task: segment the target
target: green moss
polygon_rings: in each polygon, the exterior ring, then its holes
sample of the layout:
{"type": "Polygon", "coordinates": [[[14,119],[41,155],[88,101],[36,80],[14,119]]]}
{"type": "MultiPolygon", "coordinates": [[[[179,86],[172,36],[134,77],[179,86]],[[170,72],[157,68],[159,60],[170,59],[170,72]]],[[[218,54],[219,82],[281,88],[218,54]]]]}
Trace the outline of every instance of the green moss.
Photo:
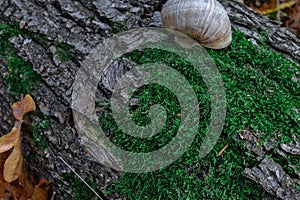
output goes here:
{"type": "Polygon", "coordinates": [[[111,26],[111,28],[109,32],[110,37],[111,36],[115,34],[120,33],[129,29],[127,28],[126,23],[127,22],[112,22],[110,26],[111,26]]]}
{"type": "Polygon", "coordinates": [[[300,191],[300,184],[298,183],[296,183],[296,189],[300,191]]]}
{"type": "Polygon", "coordinates": [[[95,16],[90,16],[89,19],[92,23],[93,20],[95,20],[95,16]]]}
{"type": "MultiPolygon", "coordinates": [[[[71,173],[64,173],[63,176],[64,180],[68,183],[69,188],[72,192],[73,193],[76,200],[91,199],[92,199],[96,196],[95,195],[80,179],[73,174],[71,173]]],[[[97,184],[91,180],[87,179],[88,180],[84,180],[96,191],[97,191],[97,184]]]]}
{"type": "MultiPolygon", "coordinates": [[[[115,184],[108,188],[107,193],[115,192],[124,195],[129,199],[250,199],[261,199],[268,196],[261,186],[254,183],[243,175],[243,168],[257,166],[256,156],[246,151],[243,141],[235,139],[238,132],[247,127],[255,131],[260,130],[264,133],[261,144],[275,136],[277,146],[282,143],[288,143],[293,141],[292,136],[300,137],[300,116],[294,111],[294,107],[300,108],[300,83],[292,81],[292,77],[299,75],[300,68],[292,62],[286,59],[281,55],[268,50],[263,43],[265,35],[261,36],[261,46],[255,46],[245,38],[243,34],[234,30],[232,43],[228,48],[221,50],[207,50],[219,69],[225,85],[227,100],[227,116],[222,135],[213,150],[203,159],[198,158],[199,146],[203,141],[210,114],[210,101],[207,92],[207,88],[202,79],[184,59],[164,51],[147,49],[139,52],[135,51],[125,55],[139,64],[164,61],[182,73],[192,86],[198,98],[201,102],[199,109],[202,119],[194,142],[184,155],[170,166],[161,170],[144,174],[135,174],[125,173],[115,184]],[[220,157],[216,157],[217,152],[228,143],[229,147],[220,157]],[[281,136],[277,137],[275,132],[280,132],[281,136]],[[203,176],[203,171],[208,172],[207,176],[203,176]]],[[[127,135],[119,129],[110,114],[110,106],[97,101],[97,106],[102,107],[107,111],[106,115],[101,115],[100,122],[105,130],[111,131],[111,137],[114,142],[128,150],[139,152],[148,152],[163,146],[171,140],[178,128],[178,120],[171,117],[180,112],[177,101],[171,91],[154,84],[146,86],[135,94],[140,103],[138,108],[131,108],[133,119],[137,124],[144,125],[149,123],[148,112],[150,105],[161,104],[168,113],[167,126],[154,137],[144,140],[133,138],[127,135]]],[[[0,55],[7,63],[8,73],[3,77],[10,92],[16,95],[23,93],[30,93],[39,78],[32,69],[31,64],[21,59],[14,51],[8,39],[22,32],[20,31],[17,23],[12,25],[6,24],[0,24],[0,55]]],[[[67,173],[65,178],[77,199],[91,199],[94,195],[79,179],[67,173]]],[[[293,164],[300,168],[300,157],[291,155],[284,159],[273,150],[266,155],[280,163],[289,174],[296,176],[288,164],[293,164]]],[[[66,61],[72,58],[70,45],[55,43],[60,59],[66,61]]],[[[33,136],[36,142],[40,142],[39,132],[47,129],[47,120],[42,120],[34,125],[35,129],[33,136]]],[[[112,26],[111,34],[123,31],[125,27],[123,23],[112,26]]],[[[44,45],[46,40],[43,36],[35,35],[34,38],[44,45]]],[[[43,149],[46,142],[37,144],[43,149]]],[[[88,181],[94,189],[96,186],[92,181],[88,181]]]]}
{"type": "Polygon", "coordinates": [[[45,48],[48,48],[47,40],[46,36],[38,33],[28,32],[27,30],[23,29],[22,29],[20,31],[23,35],[28,37],[29,38],[33,39],[34,41],[38,43],[45,48]]]}
{"type": "Polygon", "coordinates": [[[46,138],[43,133],[44,133],[48,130],[50,126],[50,122],[48,118],[39,118],[38,120],[33,123],[33,127],[34,127],[32,135],[32,139],[36,146],[37,145],[41,151],[42,152],[44,152],[48,144],[48,140],[46,138]]]}
{"type": "Polygon", "coordinates": [[[72,59],[72,55],[71,51],[72,47],[69,45],[65,43],[54,42],[54,46],[56,47],[57,53],[61,61],[64,62],[68,61],[72,59]]]}
{"type": "MultiPolygon", "coordinates": [[[[21,34],[35,40],[45,48],[48,48],[47,40],[46,36],[40,34],[34,33],[30,33],[27,31],[19,28],[19,23],[17,22],[12,23],[4,22],[0,26],[0,58],[4,63],[7,69],[7,71],[4,76],[1,72],[0,76],[4,78],[9,94],[17,98],[22,94],[32,93],[35,87],[39,84],[40,80],[40,76],[33,70],[31,63],[26,61],[16,54],[13,46],[9,40],[13,37],[21,34]]],[[[58,56],[62,62],[65,62],[72,59],[72,55],[71,51],[72,47],[64,43],[54,42],[54,46],[56,47],[58,56]]],[[[59,71],[55,72],[59,74],[59,71]]]]}
{"type": "MultiPolygon", "coordinates": [[[[209,122],[210,110],[210,103],[207,88],[200,75],[194,72],[192,67],[180,57],[158,49],[147,49],[139,52],[135,51],[126,55],[138,64],[158,62],[162,61],[170,65],[183,74],[192,86],[201,104],[199,108],[202,120],[200,124],[196,138],[191,146],[184,155],[170,166],[158,171],[141,174],[124,173],[120,179],[106,191],[123,194],[129,199],[241,199],[261,199],[269,196],[259,184],[255,184],[243,174],[244,168],[259,165],[255,155],[247,151],[242,140],[236,140],[238,132],[246,128],[250,128],[254,131],[260,130],[263,132],[262,143],[275,136],[277,146],[281,143],[293,142],[292,136],[300,137],[300,116],[294,111],[294,107],[300,108],[300,83],[292,81],[292,77],[299,73],[300,69],[297,65],[282,56],[267,49],[265,45],[255,46],[245,38],[243,34],[234,29],[232,43],[228,48],[221,50],[207,50],[220,72],[226,88],[227,104],[227,114],[224,128],[221,136],[213,150],[203,160],[198,157],[199,147],[205,134],[205,128],[209,122]],[[215,156],[219,150],[228,143],[230,145],[220,157],[215,156]],[[204,177],[200,176],[203,170],[209,173],[204,177]],[[280,132],[281,136],[277,138],[275,132],[280,132]],[[188,169],[197,166],[192,172],[188,169]]],[[[110,107],[106,105],[106,114],[100,116],[100,123],[105,130],[110,131],[111,138],[117,144],[128,150],[142,152],[147,152],[164,145],[171,140],[179,125],[173,117],[168,118],[166,129],[154,137],[147,140],[142,140],[131,137],[118,128],[111,115],[110,107]]],[[[133,114],[133,120],[142,125],[149,123],[147,116],[147,111],[152,104],[162,104],[170,116],[180,112],[171,92],[153,84],[143,88],[135,94],[142,104],[137,108],[131,110],[133,114]]],[[[274,151],[270,151],[267,156],[271,157],[277,162],[281,163],[285,171],[294,174],[288,164],[300,165],[300,156],[281,157],[274,151]]],[[[96,105],[101,107],[101,101],[96,105]]]]}
{"type": "Polygon", "coordinates": [[[11,38],[21,33],[19,28],[18,23],[10,24],[5,23],[0,25],[0,57],[4,62],[7,68],[6,75],[1,74],[5,82],[8,89],[9,94],[14,95],[12,96],[18,97],[22,94],[32,93],[31,92],[39,82],[41,78],[37,74],[33,69],[31,63],[24,60],[18,56],[9,40],[11,38]]]}

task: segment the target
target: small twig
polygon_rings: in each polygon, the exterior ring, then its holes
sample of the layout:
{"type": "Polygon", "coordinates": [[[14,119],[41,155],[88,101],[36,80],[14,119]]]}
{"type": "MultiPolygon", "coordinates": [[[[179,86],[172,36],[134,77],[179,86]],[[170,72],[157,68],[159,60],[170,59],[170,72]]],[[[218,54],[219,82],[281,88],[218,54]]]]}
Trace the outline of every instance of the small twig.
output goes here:
{"type": "Polygon", "coordinates": [[[50,200],[54,200],[56,193],[55,191],[54,191],[50,200]]]}
{"type": "Polygon", "coordinates": [[[62,160],[67,167],[71,169],[72,172],[76,174],[85,185],[96,195],[99,199],[104,200],[89,184],[72,168],[68,163],[59,156],[56,156],[61,160],[62,160]]]}
{"type": "Polygon", "coordinates": [[[280,9],[279,8],[280,4],[279,0],[276,0],[277,14],[277,16],[276,14],[277,21],[281,21],[280,18],[280,9]]]}
{"type": "Polygon", "coordinates": [[[217,155],[218,157],[222,155],[222,153],[226,150],[229,145],[228,142],[220,151],[217,155]]]}

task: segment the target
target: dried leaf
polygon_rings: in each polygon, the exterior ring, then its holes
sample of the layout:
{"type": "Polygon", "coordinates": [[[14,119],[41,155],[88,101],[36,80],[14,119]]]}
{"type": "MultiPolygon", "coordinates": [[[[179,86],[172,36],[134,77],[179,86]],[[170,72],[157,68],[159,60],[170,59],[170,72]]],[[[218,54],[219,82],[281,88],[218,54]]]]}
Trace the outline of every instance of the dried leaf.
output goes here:
{"type": "Polygon", "coordinates": [[[289,8],[296,4],[297,2],[296,0],[280,4],[279,6],[276,5],[276,1],[273,0],[272,3],[268,4],[263,4],[262,8],[258,9],[254,9],[258,12],[265,15],[276,12],[280,10],[287,9],[285,8],[289,8]]]}
{"type": "Polygon", "coordinates": [[[12,199],[10,198],[14,195],[12,194],[13,192],[13,187],[9,184],[11,183],[8,183],[0,181],[0,199],[9,199],[7,200],[12,199]]]}
{"type": "Polygon", "coordinates": [[[1,153],[0,156],[0,181],[3,181],[3,174],[4,164],[10,153],[11,152],[3,152],[5,153],[1,153]]]}
{"type": "Polygon", "coordinates": [[[3,180],[3,175],[2,177],[3,172],[4,164],[6,160],[10,154],[10,152],[5,152],[0,154],[0,199],[8,199],[6,200],[13,199],[24,200],[28,200],[28,197],[31,197],[29,196],[24,197],[24,189],[23,187],[19,185],[17,181],[11,182],[13,183],[8,183],[3,180]]]}
{"type": "Polygon", "coordinates": [[[10,149],[16,144],[16,141],[19,137],[20,139],[20,132],[21,126],[18,127],[20,128],[13,127],[10,133],[7,134],[2,136],[1,138],[0,136],[0,153],[2,153],[9,150],[10,149]]]}
{"type": "Polygon", "coordinates": [[[31,199],[34,200],[47,200],[48,198],[48,193],[50,189],[50,183],[47,179],[43,178],[42,178],[38,184],[34,187],[34,191],[31,199]]]}
{"type": "Polygon", "coordinates": [[[28,175],[25,165],[24,161],[23,163],[22,172],[20,176],[19,175],[19,179],[18,183],[21,187],[22,185],[24,196],[29,197],[31,197],[33,193],[34,187],[33,183],[34,181],[33,177],[28,175]]]}
{"type": "Polygon", "coordinates": [[[23,167],[24,160],[22,154],[21,150],[19,146],[15,146],[12,153],[9,156],[4,164],[3,176],[5,181],[7,182],[11,182],[15,180],[19,177],[21,176],[23,167]]]}
{"type": "Polygon", "coordinates": [[[13,183],[9,183],[0,181],[0,199],[6,199],[10,200],[12,199],[23,200],[27,200],[31,197],[30,196],[26,196],[26,193],[25,195],[23,187],[14,182],[13,183]]]}
{"type": "Polygon", "coordinates": [[[36,106],[34,101],[30,95],[28,93],[23,99],[22,96],[20,101],[13,104],[12,106],[13,114],[15,118],[16,119],[21,122],[23,118],[23,114],[24,115],[29,112],[34,111],[36,110],[36,106]]]}
{"type": "Polygon", "coordinates": [[[290,19],[285,22],[285,26],[293,33],[299,37],[300,37],[300,2],[299,2],[289,10],[289,15],[290,19]]]}
{"type": "Polygon", "coordinates": [[[34,180],[32,178],[27,172],[24,164],[24,160],[21,149],[21,136],[20,134],[23,117],[27,112],[34,111],[36,107],[34,102],[30,95],[26,95],[24,99],[22,96],[20,101],[12,105],[13,115],[17,120],[11,132],[5,135],[0,138],[0,199],[15,199],[22,200],[35,199],[47,200],[48,191],[50,187],[50,183],[46,179],[42,179],[39,185],[34,188],[33,184],[34,180]],[[10,154],[9,150],[13,147],[13,151],[10,154]]]}
{"type": "Polygon", "coordinates": [[[250,4],[250,7],[257,12],[262,13],[260,14],[269,13],[272,9],[272,13],[275,9],[276,12],[277,6],[277,1],[275,0],[269,0],[267,1],[256,1],[250,4]]]}

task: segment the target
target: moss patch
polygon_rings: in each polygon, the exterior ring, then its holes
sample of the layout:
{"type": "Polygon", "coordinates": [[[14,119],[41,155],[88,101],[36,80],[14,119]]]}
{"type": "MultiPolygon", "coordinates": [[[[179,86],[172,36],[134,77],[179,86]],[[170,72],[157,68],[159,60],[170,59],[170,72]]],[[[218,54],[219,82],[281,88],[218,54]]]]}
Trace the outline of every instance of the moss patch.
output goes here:
{"type": "MultiPolygon", "coordinates": [[[[76,200],[89,199],[93,199],[94,195],[95,195],[80,179],[71,173],[64,173],[63,176],[64,180],[67,181],[70,190],[73,193],[76,200]]],[[[89,180],[85,180],[89,185],[91,187],[96,191],[97,191],[97,184],[92,181],[88,179],[89,180]]]]}
{"type": "MultiPolygon", "coordinates": [[[[26,61],[19,56],[17,54],[13,46],[9,40],[13,37],[21,34],[30,38],[34,40],[44,47],[44,48],[48,48],[47,40],[46,36],[40,34],[34,33],[30,33],[27,31],[19,28],[19,23],[17,22],[12,23],[4,22],[0,23],[0,56],[1,62],[5,67],[5,73],[1,73],[0,75],[4,78],[9,94],[17,98],[22,94],[32,93],[32,91],[39,83],[41,79],[39,75],[33,70],[31,63],[26,61]]],[[[71,51],[72,47],[64,43],[54,42],[54,46],[56,47],[58,56],[61,61],[65,62],[72,59],[72,53],[71,51]]],[[[59,73],[59,71],[56,72],[59,73]]]]}
{"type": "MultiPolygon", "coordinates": [[[[215,62],[222,76],[226,88],[227,104],[227,113],[225,125],[221,136],[213,150],[203,159],[198,158],[199,145],[203,141],[204,128],[209,121],[210,105],[207,89],[200,75],[194,73],[192,67],[181,58],[170,53],[155,49],[147,49],[140,52],[136,51],[126,55],[139,64],[165,61],[186,76],[189,82],[193,87],[198,98],[202,102],[199,108],[203,121],[200,122],[200,127],[193,143],[183,156],[171,165],[158,171],[142,174],[124,173],[120,179],[106,191],[121,194],[130,199],[240,199],[261,199],[269,196],[260,185],[256,184],[244,176],[243,171],[245,167],[257,166],[259,162],[256,160],[256,156],[246,150],[243,141],[236,139],[238,132],[246,128],[250,128],[255,131],[263,131],[263,142],[275,136],[274,132],[280,132],[282,135],[276,139],[277,144],[291,142],[293,135],[300,138],[300,116],[294,111],[295,107],[300,108],[300,83],[292,81],[293,76],[299,75],[300,68],[292,62],[286,59],[281,55],[273,52],[262,46],[255,46],[244,37],[243,33],[233,30],[233,43],[228,48],[221,50],[207,50],[211,57],[215,62]],[[220,157],[215,156],[219,150],[228,143],[230,145],[220,157]]],[[[118,129],[110,114],[110,108],[106,107],[107,113],[100,116],[100,123],[111,135],[114,142],[128,150],[143,152],[165,145],[173,137],[178,125],[174,117],[168,118],[170,124],[155,137],[145,140],[136,139],[129,136],[118,129]]],[[[147,110],[151,104],[164,102],[169,117],[180,111],[170,91],[165,91],[154,84],[140,89],[136,97],[144,104],[132,110],[134,117],[132,118],[140,124],[148,124],[147,110]]],[[[282,163],[285,170],[292,173],[287,163],[299,165],[300,161],[300,156],[291,156],[287,158],[282,158],[274,151],[267,154],[276,161],[282,163]]]]}
{"type": "Polygon", "coordinates": [[[55,46],[57,50],[57,54],[62,62],[64,62],[68,61],[72,59],[72,55],[71,51],[72,47],[69,45],[65,43],[54,42],[54,46],[55,46]]]}
{"type": "Polygon", "coordinates": [[[5,23],[0,25],[0,58],[6,67],[6,71],[5,75],[1,74],[5,81],[9,94],[14,95],[12,96],[19,97],[21,93],[26,94],[30,93],[39,82],[41,78],[37,74],[32,68],[31,63],[24,60],[20,57],[17,54],[14,50],[13,46],[10,42],[9,39],[21,33],[18,23],[10,24],[5,23]]]}

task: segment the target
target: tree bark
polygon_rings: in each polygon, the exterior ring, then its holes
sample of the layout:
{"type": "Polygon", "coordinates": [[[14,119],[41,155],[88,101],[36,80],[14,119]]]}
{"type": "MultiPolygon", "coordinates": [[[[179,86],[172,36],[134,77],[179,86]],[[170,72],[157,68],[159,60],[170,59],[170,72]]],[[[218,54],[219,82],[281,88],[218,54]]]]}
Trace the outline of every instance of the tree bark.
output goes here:
{"type": "MultiPolygon", "coordinates": [[[[44,152],[38,151],[29,142],[24,142],[26,154],[34,153],[38,155],[27,165],[34,173],[51,181],[57,194],[56,197],[62,199],[74,199],[74,193],[70,190],[67,182],[63,174],[71,171],[58,157],[62,158],[85,179],[89,179],[98,184],[98,192],[110,182],[115,180],[119,177],[120,173],[93,161],[84,149],[74,125],[73,118],[70,106],[73,82],[81,63],[92,49],[116,31],[125,30],[143,26],[161,26],[159,13],[165,0],[132,0],[128,1],[106,0],[81,0],[77,1],[65,0],[0,0],[0,22],[20,22],[21,33],[10,39],[17,53],[23,58],[32,63],[33,68],[41,77],[42,81],[33,92],[38,109],[37,113],[42,114],[44,118],[48,118],[50,122],[49,127],[42,133],[48,142],[44,152]],[[71,59],[63,62],[59,56],[57,43],[64,43],[70,46],[71,59]],[[44,40],[33,35],[45,36],[44,40]]],[[[233,27],[244,33],[254,43],[266,42],[270,49],[283,54],[299,63],[300,59],[300,40],[286,29],[281,27],[279,22],[272,21],[237,2],[228,0],[221,0],[221,4],[226,8],[233,27]],[[261,39],[261,35],[266,36],[261,39]]],[[[10,105],[14,102],[13,98],[7,95],[7,90],[3,79],[5,63],[0,63],[1,74],[0,79],[0,100],[3,106],[0,111],[1,120],[0,129],[1,133],[8,133],[14,122],[11,116],[10,105]]],[[[109,87],[117,77],[116,73],[111,73],[109,78],[113,80],[97,95],[108,97],[110,93],[109,87]]],[[[126,64],[120,67],[120,63],[116,62],[111,66],[116,70],[126,70],[126,64]]],[[[29,116],[33,122],[38,122],[39,118],[33,113],[29,116]]],[[[113,195],[106,198],[115,198],[113,195]]]]}

